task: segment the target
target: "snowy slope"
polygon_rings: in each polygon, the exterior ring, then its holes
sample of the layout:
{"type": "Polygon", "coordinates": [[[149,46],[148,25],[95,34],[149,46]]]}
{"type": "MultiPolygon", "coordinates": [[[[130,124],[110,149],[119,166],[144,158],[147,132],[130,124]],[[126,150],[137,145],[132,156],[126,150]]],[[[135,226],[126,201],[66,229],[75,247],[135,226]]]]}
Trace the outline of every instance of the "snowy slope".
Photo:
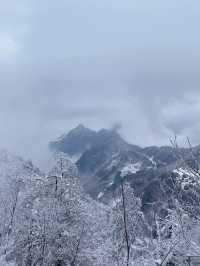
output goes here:
{"type": "Polygon", "coordinates": [[[135,174],[139,171],[140,171],[142,164],[142,162],[136,162],[138,163],[130,164],[132,163],[127,164],[122,168],[121,172],[121,176],[124,177],[130,174],[135,174]]]}

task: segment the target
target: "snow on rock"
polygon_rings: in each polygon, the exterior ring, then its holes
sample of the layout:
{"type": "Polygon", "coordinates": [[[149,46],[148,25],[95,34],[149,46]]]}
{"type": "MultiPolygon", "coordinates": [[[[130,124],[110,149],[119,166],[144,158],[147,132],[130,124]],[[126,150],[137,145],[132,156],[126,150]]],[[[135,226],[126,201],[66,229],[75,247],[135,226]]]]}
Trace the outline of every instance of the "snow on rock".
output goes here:
{"type": "Polygon", "coordinates": [[[99,193],[97,198],[99,199],[103,197],[104,193],[102,192],[99,193]]]}
{"type": "Polygon", "coordinates": [[[108,185],[108,187],[111,187],[114,183],[114,181],[111,181],[108,185]]]}
{"type": "Polygon", "coordinates": [[[154,161],[154,156],[150,157],[149,158],[150,161],[154,167],[155,168],[157,168],[157,164],[155,160],[154,161]]]}
{"type": "Polygon", "coordinates": [[[132,164],[130,163],[124,166],[121,171],[121,177],[124,177],[129,174],[134,174],[138,172],[139,171],[140,171],[142,163],[140,162],[139,162],[132,164]]]}

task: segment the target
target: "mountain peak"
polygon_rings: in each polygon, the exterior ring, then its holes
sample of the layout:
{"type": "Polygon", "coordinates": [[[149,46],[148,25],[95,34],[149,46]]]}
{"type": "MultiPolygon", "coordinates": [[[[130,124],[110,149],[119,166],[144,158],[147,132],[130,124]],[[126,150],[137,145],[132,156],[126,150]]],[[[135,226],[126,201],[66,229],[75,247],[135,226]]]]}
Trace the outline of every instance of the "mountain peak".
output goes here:
{"type": "Polygon", "coordinates": [[[90,148],[95,138],[97,133],[81,124],[79,124],[79,125],[61,137],[56,141],[50,143],[50,149],[55,150],[66,153],[67,154],[71,156],[79,156],[89,148],[90,148]]]}
{"type": "Polygon", "coordinates": [[[70,131],[68,132],[67,136],[69,136],[75,134],[84,134],[86,135],[92,133],[90,132],[94,133],[96,132],[86,127],[82,124],[79,124],[79,125],[70,131]]]}
{"type": "Polygon", "coordinates": [[[50,143],[50,149],[58,151],[63,152],[71,156],[78,156],[78,157],[88,150],[92,147],[103,147],[104,145],[108,147],[118,147],[122,145],[128,145],[125,141],[115,129],[102,129],[98,131],[97,132],[86,127],[82,124],[79,124],[79,125],[70,131],[66,134],[62,136],[55,141],[50,143]]]}
{"type": "Polygon", "coordinates": [[[89,129],[82,124],[79,124],[78,126],[73,129],[76,130],[82,130],[89,129]]]}

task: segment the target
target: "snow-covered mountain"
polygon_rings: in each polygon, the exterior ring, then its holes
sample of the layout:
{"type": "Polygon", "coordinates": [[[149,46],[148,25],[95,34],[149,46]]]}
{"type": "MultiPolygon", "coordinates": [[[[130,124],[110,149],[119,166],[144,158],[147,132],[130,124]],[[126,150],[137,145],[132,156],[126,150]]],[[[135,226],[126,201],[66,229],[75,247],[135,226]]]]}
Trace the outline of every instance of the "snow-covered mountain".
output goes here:
{"type": "Polygon", "coordinates": [[[64,152],[73,158],[78,158],[76,162],[81,178],[83,184],[86,190],[92,195],[96,197],[108,187],[115,184],[115,178],[120,170],[122,175],[126,175],[127,173],[136,172],[145,167],[153,167],[152,160],[143,154],[141,148],[137,146],[131,145],[124,141],[116,131],[103,129],[97,132],[91,130],[79,125],[79,126],[68,133],[55,142],[50,143],[50,148],[59,151],[64,152]]]}
{"type": "MultiPolygon", "coordinates": [[[[84,127],[83,125],[79,125],[79,126],[50,144],[51,149],[64,152],[73,158],[78,158],[76,164],[80,174],[82,183],[86,191],[95,198],[102,199],[112,196],[114,190],[119,186],[121,178],[127,178],[135,189],[137,195],[144,198],[145,204],[149,200],[146,194],[150,195],[158,190],[158,186],[162,176],[172,173],[179,175],[175,171],[181,160],[179,153],[183,156],[187,158],[190,149],[179,148],[175,151],[173,147],[158,147],[154,146],[144,148],[128,143],[121,137],[119,133],[114,130],[103,129],[97,132],[84,127]]],[[[155,197],[159,197],[156,193],[155,197]]]]}

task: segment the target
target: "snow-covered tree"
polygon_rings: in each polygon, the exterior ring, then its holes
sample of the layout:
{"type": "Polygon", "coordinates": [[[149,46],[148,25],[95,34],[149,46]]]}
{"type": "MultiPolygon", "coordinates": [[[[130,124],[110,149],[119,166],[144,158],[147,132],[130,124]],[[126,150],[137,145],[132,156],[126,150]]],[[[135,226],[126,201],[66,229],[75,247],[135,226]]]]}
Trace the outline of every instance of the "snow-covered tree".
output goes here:
{"type": "Polygon", "coordinates": [[[113,222],[114,226],[113,239],[115,254],[115,258],[118,265],[131,265],[132,261],[138,256],[144,252],[145,241],[144,237],[145,231],[147,228],[145,223],[143,214],[141,210],[141,202],[139,198],[135,197],[133,190],[128,183],[122,181],[121,186],[116,193],[116,197],[113,203],[113,214],[114,220],[113,222]]]}

